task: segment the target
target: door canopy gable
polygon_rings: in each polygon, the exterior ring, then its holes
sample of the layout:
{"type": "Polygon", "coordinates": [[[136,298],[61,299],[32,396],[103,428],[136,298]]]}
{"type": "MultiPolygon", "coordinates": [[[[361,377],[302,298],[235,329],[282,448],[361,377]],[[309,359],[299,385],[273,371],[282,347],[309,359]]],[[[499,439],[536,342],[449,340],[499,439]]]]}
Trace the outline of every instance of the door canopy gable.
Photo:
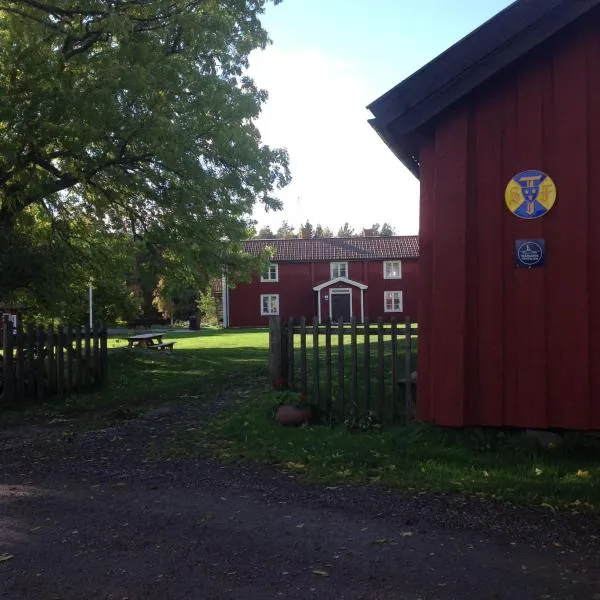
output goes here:
{"type": "Polygon", "coordinates": [[[349,279],[345,277],[338,277],[325,282],[318,285],[313,288],[314,291],[320,291],[326,288],[336,284],[341,283],[353,286],[362,290],[368,289],[368,286],[359,282],[349,279]]]}

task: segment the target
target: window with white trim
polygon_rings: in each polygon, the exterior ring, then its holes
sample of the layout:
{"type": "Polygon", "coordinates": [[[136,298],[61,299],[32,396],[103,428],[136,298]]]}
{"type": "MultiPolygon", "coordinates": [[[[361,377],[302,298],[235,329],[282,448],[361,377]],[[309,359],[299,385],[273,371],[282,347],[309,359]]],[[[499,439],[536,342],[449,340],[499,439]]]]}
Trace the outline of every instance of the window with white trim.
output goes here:
{"type": "Polygon", "coordinates": [[[384,261],[384,279],[401,279],[401,261],[384,261]]]}
{"type": "Polygon", "coordinates": [[[331,262],[330,265],[330,271],[331,279],[335,279],[339,277],[343,277],[348,278],[348,262],[331,262]]]}
{"type": "Polygon", "coordinates": [[[278,282],[278,263],[270,263],[265,271],[261,274],[261,282],[278,282]]]}
{"type": "Polygon", "coordinates": [[[403,308],[403,295],[402,291],[385,291],[384,294],[384,312],[402,312],[403,308]]]}
{"type": "Polygon", "coordinates": [[[261,296],[261,315],[279,315],[279,294],[265,294],[261,296]]]}

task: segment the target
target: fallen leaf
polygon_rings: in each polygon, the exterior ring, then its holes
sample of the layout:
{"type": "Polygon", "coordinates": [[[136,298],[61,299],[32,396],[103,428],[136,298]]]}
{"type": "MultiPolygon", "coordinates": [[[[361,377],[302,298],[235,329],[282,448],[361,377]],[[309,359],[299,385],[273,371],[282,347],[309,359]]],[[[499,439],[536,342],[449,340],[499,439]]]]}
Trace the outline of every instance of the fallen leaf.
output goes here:
{"type": "Polygon", "coordinates": [[[543,470],[541,469],[536,467],[534,471],[536,476],[540,476],[543,472],[543,470]]]}
{"type": "Polygon", "coordinates": [[[289,462],[285,465],[289,468],[295,470],[302,470],[306,468],[304,464],[300,463],[293,462],[289,462]]]}
{"type": "Polygon", "coordinates": [[[14,555],[6,553],[2,554],[0,554],[0,562],[8,561],[9,560],[14,558],[14,555]]]}
{"type": "Polygon", "coordinates": [[[312,571],[313,573],[318,575],[327,577],[329,574],[328,572],[321,569],[313,569],[312,571]]]}
{"type": "Polygon", "coordinates": [[[405,532],[401,532],[400,536],[402,537],[406,537],[413,536],[414,534],[414,532],[410,531],[403,531],[405,532]]]}

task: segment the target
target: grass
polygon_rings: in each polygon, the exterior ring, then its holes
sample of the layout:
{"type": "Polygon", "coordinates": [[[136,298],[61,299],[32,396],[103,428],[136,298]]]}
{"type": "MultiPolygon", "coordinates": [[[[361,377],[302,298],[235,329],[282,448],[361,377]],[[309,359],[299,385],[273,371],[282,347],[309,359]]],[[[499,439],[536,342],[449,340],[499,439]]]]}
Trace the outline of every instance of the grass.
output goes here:
{"type": "Polygon", "coordinates": [[[246,330],[226,331],[215,329],[206,329],[196,332],[170,332],[165,335],[165,341],[176,341],[173,353],[148,350],[131,350],[126,348],[127,343],[125,337],[112,337],[109,341],[109,383],[106,389],[99,392],[71,396],[63,400],[57,400],[41,405],[24,405],[15,410],[1,410],[0,415],[0,425],[11,425],[40,420],[48,421],[79,417],[95,411],[104,411],[121,407],[121,415],[135,416],[147,408],[173,399],[201,394],[225,388],[229,385],[259,378],[266,380],[268,353],[268,332],[264,330],[246,330]]]}
{"type": "Polygon", "coordinates": [[[600,440],[580,434],[568,434],[562,447],[550,449],[539,448],[533,441],[515,433],[475,430],[466,431],[448,430],[422,424],[414,424],[362,431],[350,431],[344,427],[313,426],[289,429],[277,425],[272,418],[278,395],[270,393],[221,416],[207,428],[184,432],[171,442],[164,452],[175,456],[208,453],[225,460],[250,460],[268,464],[300,474],[309,481],[332,485],[347,483],[358,484],[373,483],[406,490],[429,490],[435,492],[457,492],[523,504],[543,506],[552,511],[562,509],[583,512],[600,512],[600,440]]]}

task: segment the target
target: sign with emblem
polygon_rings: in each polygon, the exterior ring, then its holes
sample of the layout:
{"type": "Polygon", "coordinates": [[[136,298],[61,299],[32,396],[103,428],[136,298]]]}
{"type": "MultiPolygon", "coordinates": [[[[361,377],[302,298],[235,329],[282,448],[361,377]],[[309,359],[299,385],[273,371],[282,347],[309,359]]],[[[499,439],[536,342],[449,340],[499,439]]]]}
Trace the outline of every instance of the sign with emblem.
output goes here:
{"type": "Polygon", "coordinates": [[[508,208],[515,216],[525,219],[535,219],[546,215],[552,208],[556,202],[557,190],[553,180],[544,172],[536,170],[528,170],[515,175],[506,186],[505,199],[508,208]]]}
{"type": "Polygon", "coordinates": [[[538,268],[545,265],[546,249],[545,240],[539,239],[532,239],[528,240],[516,240],[516,266],[523,268],[538,268]]]}

